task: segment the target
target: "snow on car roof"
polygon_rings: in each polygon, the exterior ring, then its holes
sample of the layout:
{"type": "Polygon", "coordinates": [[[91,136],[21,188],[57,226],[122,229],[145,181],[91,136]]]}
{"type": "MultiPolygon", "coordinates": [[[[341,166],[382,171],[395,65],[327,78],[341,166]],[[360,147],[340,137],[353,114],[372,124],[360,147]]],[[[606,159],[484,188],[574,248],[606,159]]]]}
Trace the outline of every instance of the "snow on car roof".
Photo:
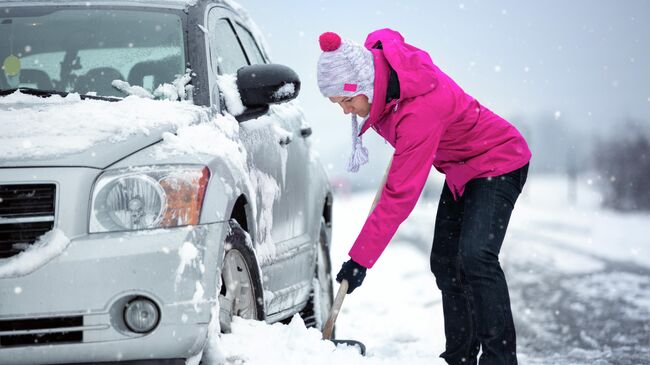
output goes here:
{"type": "Polygon", "coordinates": [[[108,4],[131,5],[140,5],[163,6],[173,5],[180,6],[192,6],[197,4],[199,0],[133,0],[129,1],[121,0],[0,0],[0,3],[13,3],[17,5],[44,4],[50,3],[60,5],[64,5],[68,4],[72,5],[83,4],[108,4]]]}

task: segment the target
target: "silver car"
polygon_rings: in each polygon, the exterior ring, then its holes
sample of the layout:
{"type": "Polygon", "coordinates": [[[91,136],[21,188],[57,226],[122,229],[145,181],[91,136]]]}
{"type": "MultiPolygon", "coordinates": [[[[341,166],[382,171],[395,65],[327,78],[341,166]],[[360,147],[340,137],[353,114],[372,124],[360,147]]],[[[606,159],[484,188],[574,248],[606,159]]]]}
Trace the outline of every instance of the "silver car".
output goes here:
{"type": "Polygon", "coordinates": [[[276,322],[300,314],[309,326],[321,326],[332,302],[329,251],[333,198],[324,169],[310,148],[311,130],[294,101],[301,84],[296,74],[287,67],[271,63],[247,14],[231,2],[199,0],[121,1],[0,1],[0,129],[0,232],[0,364],[120,363],[145,364],[184,364],[187,358],[199,358],[216,323],[227,333],[233,316],[276,322]],[[171,141],[182,138],[181,128],[233,119],[237,132],[232,142],[241,154],[210,153],[205,140],[190,140],[194,153],[161,153],[171,141]],[[140,100],[151,107],[123,115],[134,122],[171,116],[187,117],[198,110],[204,116],[180,127],[172,121],[123,132],[128,123],[105,118],[140,100]],[[69,134],[88,130],[105,133],[98,139],[71,138],[69,134]],[[45,128],[29,127],[36,118],[45,128]],[[224,80],[234,80],[234,90],[224,80]],[[113,120],[120,129],[109,129],[113,120]]]}

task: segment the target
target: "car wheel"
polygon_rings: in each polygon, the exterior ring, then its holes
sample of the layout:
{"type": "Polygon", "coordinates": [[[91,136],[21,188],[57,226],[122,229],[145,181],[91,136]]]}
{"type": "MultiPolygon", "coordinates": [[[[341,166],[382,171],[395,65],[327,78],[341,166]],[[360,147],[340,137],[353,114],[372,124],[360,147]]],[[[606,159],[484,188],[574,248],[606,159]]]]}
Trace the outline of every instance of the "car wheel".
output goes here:
{"type": "Polygon", "coordinates": [[[317,261],[314,276],[314,285],[308,301],[305,307],[300,313],[307,327],[315,327],[321,330],[328,318],[333,301],[333,288],[331,274],[331,262],[329,249],[330,241],[330,229],[322,218],[321,223],[320,236],[317,254],[317,261]]]}
{"type": "MultiPolygon", "coordinates": [[[[224,257],[221,270],[221,284],[218,297],[219,307],[219,324],[221,333],[231,333],[231,325],[233,317],[237,316],[246,319],[264,320],[265,316],[259,267],[247,232],[232,218],[229,222],[230,230],[224,242],[224,257]]],[[[208,334],[208,341],[198,357],[198,365],[204,365],[213,364],[218,358],[219,351],[214,351],[214,344],[210,339],[208,334]]],[[[187,359],[186,364],[196,364],[194,358],[187,359]]]]}
{"type": "Polygon", "coordinates": [[[247,242],[248,235],[235,220],[230,220],[231,233],[227,236],[224,246],[224,257],[221,272],[221,285],[219,297],[220,313],[220,327],[222,333],[230,333],[232,318],[236,316],[247,319],[263,320],[265,317],[259,267],[254,253],[251,247],[247,242]]]}

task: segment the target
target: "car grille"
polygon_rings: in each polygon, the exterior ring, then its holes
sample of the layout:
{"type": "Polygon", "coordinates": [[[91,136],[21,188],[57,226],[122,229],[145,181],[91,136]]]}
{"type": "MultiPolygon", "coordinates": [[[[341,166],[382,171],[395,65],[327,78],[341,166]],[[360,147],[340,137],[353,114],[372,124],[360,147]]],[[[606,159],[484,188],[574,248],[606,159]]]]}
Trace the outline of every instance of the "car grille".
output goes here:
{"type": "Polygon", "coordinates": [[[0,347],[23,346],[47,344],[83,342],[83,331],[81,330],[83,325],[83,320],[82,316],[74,316],[72,317],[63,317],[32,319],[8,320],[0,321],[0,347]]]}
{"type": "Polygon", "coordinates": [[[53,228],[54,222],[56,194],[56,186],[52,184],[23,184],[19,185],[0,185],[0,259],[13,256],[23,251],[38,239],[42,235],[53,228]]]}

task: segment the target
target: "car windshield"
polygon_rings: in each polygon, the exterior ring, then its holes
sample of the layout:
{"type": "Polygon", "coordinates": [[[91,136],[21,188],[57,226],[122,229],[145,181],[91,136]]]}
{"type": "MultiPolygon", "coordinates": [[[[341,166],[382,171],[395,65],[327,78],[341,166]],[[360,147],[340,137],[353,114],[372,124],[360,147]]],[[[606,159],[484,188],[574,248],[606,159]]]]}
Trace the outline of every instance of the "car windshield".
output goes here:
{"type": "Polygon", "coordinates": [[[0,57],[3,72],[0,72],[0,89],[29,88],[94,95],[124,97],[125,93],[112,86],[114,80],[126,81],[132,86],[140,86],[152,93],[159,84],[172,82],[177,76],[185,73],[185,52],[182,20],[177,13],[141,10],[111,9],[20,7],[9,7],[0,11],[0,57]]]}

